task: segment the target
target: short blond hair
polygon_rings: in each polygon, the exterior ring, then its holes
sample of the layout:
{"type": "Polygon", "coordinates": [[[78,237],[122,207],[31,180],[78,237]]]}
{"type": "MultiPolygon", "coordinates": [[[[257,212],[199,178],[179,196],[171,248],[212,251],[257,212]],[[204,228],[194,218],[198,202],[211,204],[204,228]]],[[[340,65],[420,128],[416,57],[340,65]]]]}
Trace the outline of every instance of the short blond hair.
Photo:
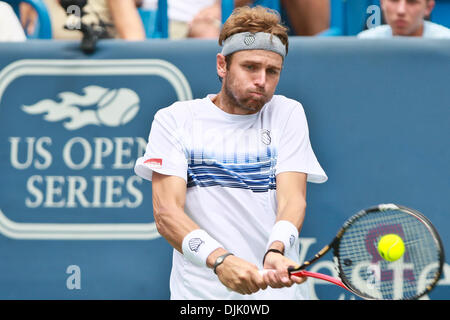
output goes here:
{"type": "Polygon", "coordinates": [[[281,19],[279,13],[274,10],[260,6],[253,7],[243,6],[235,9],[224,24],[220,33],[218,41],[220,46],[222,46],[224,40],[237,33],[246,32],[250,32],[255,33],[260,32],[269,33],[279,38],[286,48],[286,54],[288,51],[288,28],[281,23],[281,19]]]}

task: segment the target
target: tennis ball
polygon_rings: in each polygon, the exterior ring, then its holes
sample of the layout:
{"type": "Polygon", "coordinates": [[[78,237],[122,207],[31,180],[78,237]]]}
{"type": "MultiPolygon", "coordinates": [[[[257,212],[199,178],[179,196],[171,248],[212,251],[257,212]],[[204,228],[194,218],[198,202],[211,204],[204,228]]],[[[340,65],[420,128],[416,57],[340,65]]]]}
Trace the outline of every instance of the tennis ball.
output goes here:
{"type": "Polygon", "coordinates": [[[405,246],[403,241],[401,237],[395,234],[388,234],[381,237],[378,243],[378,251],[382,258],[388,261],[395,261],[401,258],[405,251],[405,246]]]}
{"type": "Polygon", "coordinates": [[[97,117],[103,125],[114,127],[125,124],[132,120],[135,117],[139,110],[139,97],[133,90],[125,88],[109,90],[98,102],[97,117]]]}

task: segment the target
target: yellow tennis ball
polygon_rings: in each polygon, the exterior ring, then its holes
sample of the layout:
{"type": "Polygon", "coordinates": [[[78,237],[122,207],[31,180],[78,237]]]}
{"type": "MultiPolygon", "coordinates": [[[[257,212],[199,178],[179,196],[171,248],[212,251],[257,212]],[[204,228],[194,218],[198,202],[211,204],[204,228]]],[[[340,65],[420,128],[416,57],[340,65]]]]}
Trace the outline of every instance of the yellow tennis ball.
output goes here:
{"type": "Polygon", "coordinates": [[[401,237],[395,234],[388,234],[383,236],[382,236],[378,243],[378,250],[382,258],[388,261],[395,261],[401,258],[405,251],[405,246],[403,241],[401,237]]]}

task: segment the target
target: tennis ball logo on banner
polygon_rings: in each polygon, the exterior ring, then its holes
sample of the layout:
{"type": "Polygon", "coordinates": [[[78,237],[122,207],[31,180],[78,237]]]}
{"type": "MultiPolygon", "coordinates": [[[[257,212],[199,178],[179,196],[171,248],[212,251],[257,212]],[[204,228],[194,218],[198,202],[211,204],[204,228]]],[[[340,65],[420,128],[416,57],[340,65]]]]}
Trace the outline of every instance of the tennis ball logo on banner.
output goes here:
{"type": "Polygon", "coordinates": [[[72,92],[63,92],[58,95],[62,101],[58,102],[48,99],[42,100],[33,105],[22,107],[23,111],[31,115],[44,114],[43,120],[52,122],[68,120],[62,124],[68,130],[74,130],[79,129],[87,125],[102,125],[114,127],[126,124],[131,121],[135,117],[139,110],[139,97],[132,89],[123,88],[110,90],[97,86],[88,86],[83,89],[85,95],[78,95],[72,92]],[[88,107],[94,105],[94,109],[88,107]]]}
{"type": "Polygon", "coordinates": [[[8,237],[18,239],[151,239],[159,237],[155,224],[151,219],[151,188],[133,170],[136,159],[144,154],[151,122],[157,110],[178,100],[193,99],[190,87],[181,71],[164,60],[19,60],[0,70],[0,117],[2,132],[2,151],[9,153],[2,158],[2,178],[7,190],[0,195],[0,233],[8,237]]]}

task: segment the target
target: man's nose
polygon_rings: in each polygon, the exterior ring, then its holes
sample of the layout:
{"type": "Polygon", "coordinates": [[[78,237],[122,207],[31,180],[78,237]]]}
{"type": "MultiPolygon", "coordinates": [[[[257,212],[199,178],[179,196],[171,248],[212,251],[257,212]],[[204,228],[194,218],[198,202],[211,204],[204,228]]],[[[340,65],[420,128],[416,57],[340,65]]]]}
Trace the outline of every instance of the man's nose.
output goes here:
{"type": "Polygon", "coordinates": [[[400,14],[405,14],[406,10],[406,0],[400,0],[397,7],[397,13],[400,14]]]}
{"type": "Polygon", "coordinates": [[[266,73],[264,69],[261,69],[260,71],[255,74],[254,83],[256,85],[260,87],[264,87],[266,82],[266,73]]]}

